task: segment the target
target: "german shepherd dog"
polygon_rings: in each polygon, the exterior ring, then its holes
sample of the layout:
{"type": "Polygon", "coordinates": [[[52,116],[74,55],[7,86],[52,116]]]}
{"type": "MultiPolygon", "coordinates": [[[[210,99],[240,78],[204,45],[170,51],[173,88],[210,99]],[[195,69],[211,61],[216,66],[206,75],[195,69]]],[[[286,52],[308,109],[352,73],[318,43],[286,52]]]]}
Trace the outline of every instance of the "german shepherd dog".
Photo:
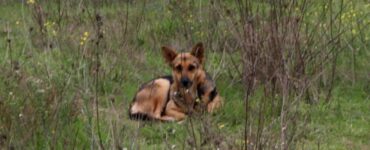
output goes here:
{"type": "Polygon", "coordinates": [[[129,108],[129,115],[130,119],[139,120],[149,120],[172,121],[181,121],[188,115],[192,114],[192,112],[203,112],[205,111],[212,112],[222,106],[222,99],[219,95],[216,89],[215,83],[205,71],[203,67],[205,59],[204,55],[205,51],[202,43],[198,43],[192,48],[191,52],[182,53],[178,53],[171,48],[166,46],[162,47],[162,54],[166,62],[172,69],[172,76],[165,76],[157,78],[145,84],[143,84],[135,96],[129,108]]]}

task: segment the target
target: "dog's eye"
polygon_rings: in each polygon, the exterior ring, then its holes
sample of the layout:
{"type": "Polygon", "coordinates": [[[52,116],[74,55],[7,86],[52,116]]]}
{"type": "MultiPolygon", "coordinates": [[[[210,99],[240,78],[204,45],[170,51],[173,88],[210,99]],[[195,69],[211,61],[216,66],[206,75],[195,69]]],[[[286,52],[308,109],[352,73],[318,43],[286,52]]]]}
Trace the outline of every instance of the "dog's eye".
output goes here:
{"type": "Polygon", "coordinates": [[[175,67],[176,71],[181,72],[182,71],[182,67],[183,66],[179,65],[175,67]]]}
{"type": "Polygon", "coordinates": [[[189,71],[193,71],[195,68],[195,66],[194,65],[190,65],[188,68],[189,71]]]}

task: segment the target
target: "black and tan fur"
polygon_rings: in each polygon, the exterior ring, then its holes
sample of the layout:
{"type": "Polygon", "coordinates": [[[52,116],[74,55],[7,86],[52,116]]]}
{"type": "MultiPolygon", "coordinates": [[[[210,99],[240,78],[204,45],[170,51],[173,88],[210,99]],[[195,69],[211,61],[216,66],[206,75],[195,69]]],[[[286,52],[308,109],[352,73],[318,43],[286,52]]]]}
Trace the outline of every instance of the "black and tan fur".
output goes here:
{"type": "Polygon", "coordinates": [[[172,69],[172,75],[157,78],[143,85],[136,94],[129,110],[129,115],[131,119],[151,120],[176,121],[183,120],[185,117],[193,112],[205,111],[212,112],[217,109],[222,105],[222,100],[217,91],[216,86],[213,80],[204,70],[203,65],[205,60],[204,53],[204,48],[202,43],[197,43],[192,49],[190,53],[178,53],[171,48],[167,47],[162,47],[162,53],[165,60],[170,66],[172,69]]]}

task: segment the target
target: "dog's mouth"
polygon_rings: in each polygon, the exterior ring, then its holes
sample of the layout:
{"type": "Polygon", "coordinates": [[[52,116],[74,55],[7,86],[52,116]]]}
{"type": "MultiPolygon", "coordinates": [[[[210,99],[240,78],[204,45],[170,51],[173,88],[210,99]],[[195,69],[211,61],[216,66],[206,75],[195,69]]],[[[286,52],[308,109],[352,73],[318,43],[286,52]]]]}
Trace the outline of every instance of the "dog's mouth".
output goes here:
{"type": "Polygon", "coordinates": [[[183,85],[182,88],[185,90],[189,90],[191,87],[191,85],[185,85],[187,86],[183,85]]]}

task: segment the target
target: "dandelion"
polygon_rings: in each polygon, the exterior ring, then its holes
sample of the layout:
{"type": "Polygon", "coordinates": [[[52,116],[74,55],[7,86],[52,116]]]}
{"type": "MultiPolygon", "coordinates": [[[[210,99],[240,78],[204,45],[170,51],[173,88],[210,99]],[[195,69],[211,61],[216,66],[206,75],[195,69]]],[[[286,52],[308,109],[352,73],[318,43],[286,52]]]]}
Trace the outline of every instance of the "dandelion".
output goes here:
{"type": "Polygon", "coordinates": [[[36,1],[34,0],[27,0],[27,4],[35,4],[36,1]]]}
{"type": "Polygon", "coordinates": [[[351,33],[352,31],[352,34],[356,35],[357,33],[358,32],[354,29],[352,29],[351,33]]]}
{"type": "Polygon", "coordinates": [[[13,95],[13,92],[9,92],[9,95],[13,95]]]}
{"type": "Polygon", "coordinates": [[[20,23],[21,22],[17,20],[16,23],[16,25],[19,25],[20,23]]]}
{"type": "Polygon", "coordinates": [[[86,37],[90,36],[89,35],[89,32],[84,32],[83,36],[84,35],[86,37]]]}
{"type": "Polygon", "coordinates": [[[89,32],[85,31],[82,36],[80,40],[80,44],[81,46],[85,44],[88,39],[88,38],[90,34],[89,32]]]}

